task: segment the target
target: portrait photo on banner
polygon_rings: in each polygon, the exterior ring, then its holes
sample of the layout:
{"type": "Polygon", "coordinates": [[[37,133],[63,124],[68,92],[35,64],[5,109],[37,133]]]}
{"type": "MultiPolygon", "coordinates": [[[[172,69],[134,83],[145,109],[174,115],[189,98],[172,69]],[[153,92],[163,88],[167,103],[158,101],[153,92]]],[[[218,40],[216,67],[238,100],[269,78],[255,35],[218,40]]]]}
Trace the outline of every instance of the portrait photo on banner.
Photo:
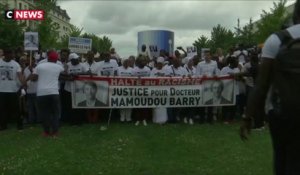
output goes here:
{"type": "Polygon", "coordinates": [[[235,103],[234,88],[234,81],[232,80],[223,80],[217,79],[219,80],[208,80],[203,82],[203,105],[208,106],[215,106],[232,105],[235,103]]]}
{"type": "Polygon", "coordinates": [[[24,35],[24,49],[27,50],[38,50],[39,44],[38,33],[36,32],[25,32],[24,35]]]}
{"type": "Polygon", "coordinates": [[[109,106],[109,85],[107,81],[97,81],[89,80],[87,81],[76,81],[75,80],[72,92],[73,90],[73,100],[72,98],[73,107],[78,108],[91,108],[104,107],[109,106]]]}

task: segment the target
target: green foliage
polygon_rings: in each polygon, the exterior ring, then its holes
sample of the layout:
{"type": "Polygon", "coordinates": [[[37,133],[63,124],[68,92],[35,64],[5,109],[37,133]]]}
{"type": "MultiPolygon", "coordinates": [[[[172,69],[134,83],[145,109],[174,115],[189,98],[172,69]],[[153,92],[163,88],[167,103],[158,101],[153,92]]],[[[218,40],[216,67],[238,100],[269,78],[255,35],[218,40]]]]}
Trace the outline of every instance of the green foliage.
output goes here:
{"type": "Polygon", "coordinates": [[[19,132],[13,127],[6,131],[1,131],[0,136],[0,148],[1,152],[0,161],[0,172],[4,175],[18,174],[27,175],[51,175],[55,174],[60,175],[68,174],[83,175],[120,175],[210,175],[271,175],[273,170],[272,167],[272,150],[270,137],[268,131],[252,132],[249,142],[243,142],[239,139],[238,132],[239,124],[229,125],[225,125],[217,123],[213,125],[202,125],[196,124],[193,126],[181,124],[170,124],[162,126],[160,125],[150,124],[146,127],[142,126],[137,127],[132,124],[122,124],[112,123],[107,130],[101,132],[99,124],[94,125],[90,124],[79,127],[64,126],[60,130],[60,134],[58,139],[48,138],[41,137],[42,127],[26,128],[23,132],[19,132]]]}
{"type": "Polygon", "coordinates": [[[253,47],[251,46],[256,45],[255,36],[254,25],[252,19],[253,18],[250,18],[249,23],[245,25],[241,30],[238,23],[238,27],[234,28],[236,29],[235,35],[237,44],[244,43],[242,44],[246,47],[253,47]]]}
{"type": "Polygon", "coordinates": [[[25,22],[20,22],[12,20],[7,20],[3,18],[4,14],[3,13],[5,9],[8,9],[5,6],[0,3],[0,10],[1,14],[0,21],[0,48],[4,48],[6,47],[10,48],[14,48],[14,49],[18,47],[23,46],[24,34],[23,28],[25,27],[25,22]]]}
{"type": "MultiPolygon", "coordinates": [[[[201,51],[201,48],[209,48],[211,47],[211,43],[210,41],[206,36],[202,35],[197,39],[199,40],[197,40],[193,43],[194,44],[192,45],[196,47],[198,52],[202,52],[201,51]]],[[[197,53],[199,54],[201,53],[197,53]]]]}
{"type": "Polygon", "coordinates": [[[214,26],[211,32],[211,49],[213,53],[215,52],[217,48],[221,48],[225,50],[228,50],[235,42],[234,34],[231,30],[227,29],[219,24],[215,27],[214,26]]]}
{"type": "Polygon", "coordinates": [[[36,8],[39,9],[43,9],[45,12],[44,16],[44,20],[42,21],[38,24],[36,32],[40,33],[39,34],[39,40],[41,47],[41,49],[47,49],[56,48],[57,46],[58,41],[59,37],[59,31],[58,33],[59,26],[55,25],[55,24],[51,19],[49,15],[52,10],[55,9],[56,5],[56,0],[43,1],[39,0],[41,1],[36,1],[36,8]]]}
{"type": "Polygon", "coordinates": [[[61,41],[59,43],[59,48],[68,48],[69,36],[72,37],[80,37],[82,33],[83,29],[84,28],[80,28],[74,25],[71,25],[70,28],[68,35],[65,35],[61,37],[61,41]]]}
{"type": "Polygon", "coordinates": [[[239,20],[238,18],[238,23],[234,33],[230,30],[223,27],[219,24],[212,29],[211,34],[211,38],[209,39],[203,35],[194,42],[194,46],[195,46],[199,49],[205,47],[210,47],[213,53],[217,48],[221,48],[226,52],[230,48],[238,44],[243,43],[245,47],[251,47],[260,43],[263,43],[267,38],[269,36],[276,31],[280,30],[284,24],[287,24],[291,18],[291,14],[288,14],[285,6],[287,1],[288,0],[280,0],[278,3],[273,2],[274,7],[270,9],[270,12],[266,12],[264,9],[262,12],[260,21],[253,23],[252,19],[250,18],[248,23],[241,28],[239,20]]]}
{"type": "Polygon", "coordinates": [[[265,41],[269,35],[281,29],[284,24],[288,22],[291,17],[291,14],[287,14],[286,8],[285,7],[287,0],[280,0],[280,2],[276,3],[275,2],[273,3],[274,7],[270,9],[272,11],[268,12],[267,13],[264,9],[261,15],[261,19],[257,24],[257,34],[256,39],[258,43],[261,43],[265,41]]]}
{"type": "Polygon", "coordinates": [[[92,48],[97,50],[97,51],[101,53],[104,52],[108,52],[112,46],[112,42],[108,37],[104,36],[102,38],[95,35],[96,34],[91,34],[85,33],[84,34],[80,36],[84,38],[88,38],[92,39],[92,48]]]}

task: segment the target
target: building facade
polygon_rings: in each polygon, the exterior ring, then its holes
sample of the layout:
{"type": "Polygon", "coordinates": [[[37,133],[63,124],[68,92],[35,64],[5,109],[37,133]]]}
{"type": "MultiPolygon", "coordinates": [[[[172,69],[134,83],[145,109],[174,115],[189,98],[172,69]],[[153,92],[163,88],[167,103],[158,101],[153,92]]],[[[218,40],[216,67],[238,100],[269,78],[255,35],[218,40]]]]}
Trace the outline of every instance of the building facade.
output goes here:
{"type": "MultiPolygon", "coordinates": [[[[61,9],[60,6],[56,6],[52,11],[51,9],[49,16],[58,29],[56,30],[59,32],[59,36],[61,37],[65,35],[67,35],[70,30],[71,26],[70,22],[70,18],[67,13],[66,10],[61,9]]],[[[28,9],[26,10],[32,9],[36,9],[36,5],[34,1],[35,0],[1,0],[0,2],[5,5],[7,5],[7,9],[19,9],[23,10],[28,9]]],[[[24,22],[26,22],[26,27],[30,28],[33,32],[36,29],[39,22],[40,21],[28,20],[24,22]]]]}

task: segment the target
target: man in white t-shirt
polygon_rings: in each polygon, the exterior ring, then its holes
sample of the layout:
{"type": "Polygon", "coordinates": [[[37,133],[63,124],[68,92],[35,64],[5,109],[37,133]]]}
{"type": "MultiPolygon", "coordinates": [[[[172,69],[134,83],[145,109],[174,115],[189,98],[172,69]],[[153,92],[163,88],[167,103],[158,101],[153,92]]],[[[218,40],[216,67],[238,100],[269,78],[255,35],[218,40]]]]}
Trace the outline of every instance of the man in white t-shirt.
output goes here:
{"type": "Polygon", "coordinates": [[[80,62],[80,56],[75,53],[70,53],[69,58],[70,62],[67,63],[66,67],[66,71],[67,75],[62,79],[66,82],[65,83],[63,91],[64,97],[66,99],[61,99],[66,103],[61,105],[64,110],[65,116],[65,121],[70,122],[70,124],[75,125],[79,125],[81,124],[83,120],[81,114],[82,116],[82,110],[78,109],[72,109],[72,107],[71,88],[73,84],[74,76],[80,75],[81,74],[85,74],[87,71],[85,66],[81,63],[80,62]]]}
{"type": "Polygon", "coordinates": [[[110,54],[108,53],[103,53],[104,60],[99,62],[98,64],[97,75],[102,76],[113,76],[117,75],[117,71],[118,67],[117,61],[115,59],[111,59],[110,54]]]}
{"type": "Polygon", "coordinates": [[[38,65],[35,70],[32,76],[33,80],[37,80],[37,91],[38,113],[39,116],[42,120],[44,130],[43,135],[46,137],[51,135],[56,138],[58,133],[59,127],[60,107],[59,86],[59,77],[62,72],[64,72],[64,68],[60,65],[56,63],[58,59],[58,54],[54,51],[48,51],[48,61],[38,65]]]}
{"type": "MultiPolygon", "coordinates": [[[[224,67],[221,71],[221,75],[231,75],[233,76],[240,73],[240,71],[238,67],[238,62],[237,58],[233,57],[228,57],[227,60],[229,64],[228,66],[224,67]]],[[[234,120],[234,116],[236,112],[236,104],[232,105],[234,106],[224,106],[222,107],[223,117],[223,122],[226,124],[233,121],[234,120]]],[[[237,82],[235,82],[234,87],[236,93],[231,96],[233,98],[237,98],[236,97],[239,93],[238,85],[237,82]]],[[[231,103],[232,103],[233,99],[231,99],[229,103],[227,103],[227,104],[231,103]]],[[[225,104],[226,104],[226,103],[222,103],[225,104]]]]}
{"type": "Polygon", "coordinates": [[[4,58],[0,60],[0,105],[1,109],[0,116],[0,131],[3,130],[7,129],[7,121],[13,118],[17,119],[17,129],[22,131],[23,127],[23,123],[20,114],[19,100],[19,96],[18,92],[20,88],[19,84],[20,82],[23,86],[24,84],[24,78],[21,72],[21,68],[19,64],[15,61],[13,60],[14,58],[14,52],[10,49],[5,49],[4,52],[4,58]]]}
{"type": "Polygon", "coordinates": [[[233,52],[233,55],[237,57],[238,59],[239,64],[243,65],[247,62],[248,52],[249,51],[245,50],[244,51],[243,44],[241,44],[239,45],[237,50],[233,52]]]}
{"type": "MultiPolygon", "coordinates": [[[[283,174],[296,175],[300,174],[300,152],[299,150],[300,144],[299,140],[300,136],[300,122],[299,113],[295,113],[292,111],[282,111],[285,113],[277,112],[279,109],[270,106],[267,111],[269,115],[269,124],[274,153],[274,164],[275,174],[278,175],[283,174]]],[[[264,110],[266,98],[271,84],[276,83],[271,81],[279,77],[273,76],[278,70],[278,66],[276,70],[277,57],[283,41],[276,34],[272,34],[267,39],[262,50],[262,63],[260,64],[259,73],[257,78],[257,82],[252,94],[249,97],[248,104],[246,110],[246,116],[240,130],[240,135],[242,139],[246,139],[251,129],[251,124],[254,117],[262,117],[265,111],[264,110]]],[[[294,7],[293,21],[295,25],[289,27],[284,31],[288,33],[292,39],[300,39],[300,0],[297,0],[294,7]]],[[[289,110],[299,111],[299,103],[297,104],[290,104],[289,106],[295,108],[289,110]]],[[[299,64],[293,65],[294,71],[299,71],[299,64]]],[[[300,85],[295,82],[295,86],[289,88],[292,89],[300,85]]],[[[293,60],[295,64],[299,59],[297,60],[293,60]]],[[[288,69],[284,71],[290,73],[288,69]]],[[[267,104],[271,102],[267,99],[267,104]]],[[[287,75],[285,78],[289,78],[287,75]]],[[[287,103],[285,107],[288,107],[287,103]]]]}
{"type": "Polygon", "coordinates": [[[94,52],[92,51],[88,51],[86,56],[87,60],[83,63],[83,65],[87,71],[87,73],[94,75],[97,75],[97,71],[99,67],[99,63],[98,65],[96,61],[95,63],[94,56],[94,52]]]}
{"type": "MultiPolygon", "coordinates": [[[[219,72],[216,61],[211,60],[211,55],[210,50],[205,50],[204,53],[204,61],[199,62],[196,68],[196,76],[205,76],[209,77],[216,76],[220,73],[219,72]]],[[[205,109],[207,110],[207,115],[206,121],[211,124],[213,123],[213,107],[206,107],[208,108],[200,107],[199,109],[200,123],[204,123],[205,121],[205,109]]]]}

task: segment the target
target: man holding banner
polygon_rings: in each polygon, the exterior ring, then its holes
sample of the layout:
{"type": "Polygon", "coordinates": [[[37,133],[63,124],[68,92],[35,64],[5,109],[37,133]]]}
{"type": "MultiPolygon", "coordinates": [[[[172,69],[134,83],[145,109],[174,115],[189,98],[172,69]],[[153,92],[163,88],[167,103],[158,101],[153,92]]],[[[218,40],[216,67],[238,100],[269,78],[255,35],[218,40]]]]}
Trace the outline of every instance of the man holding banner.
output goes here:
{"type": "MultiPolygon", "coordinates": [[[[211,55],[210,50],[206,50],[204,53],[204,61],[198,63],[196,70],[196,76],[201,76],[205,77],[207,76],[209,77],[216,76],[218,75],[217,64],[215,61],[211,60],[211,55]]],[[[199,112],[200,118],[200,123],[204,123],[205,119],[205,110],[207,110],[207,122],[211,124],[213,123],[213,107],[206,107],[208,108],[201,107],[199,112]]]]}

